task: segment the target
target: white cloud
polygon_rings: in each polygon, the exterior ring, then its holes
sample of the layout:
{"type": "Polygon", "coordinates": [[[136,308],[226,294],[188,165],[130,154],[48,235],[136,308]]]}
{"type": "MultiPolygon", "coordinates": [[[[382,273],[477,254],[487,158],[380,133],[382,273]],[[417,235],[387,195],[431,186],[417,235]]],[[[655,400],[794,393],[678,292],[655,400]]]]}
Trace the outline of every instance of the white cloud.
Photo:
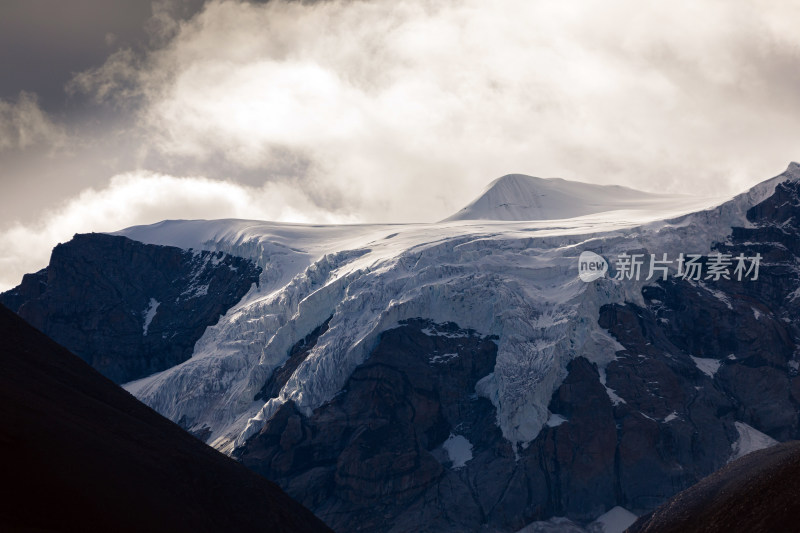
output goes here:
{"type": "MultiPolygon", "coordinates": [[[[317,3],[274,1],[263,4],[213,0],[192,20],[179,24],[173,39],[139,65],[110,60],[107,74],[135,72],[137,87],[145,97],[140,124],[151,136],[150,148],[168,156],[200,160],[221,157],[246,172],[262,168],[268,176],[276,153],[293,152],[312,162],[299,185],[319,197],[347,198],[351,212],[365,220],[434,220],[445,216],[470,199],[488,180],[510,171],[620,184],[665,191],[733,192],[780,171],[796,154],[800,139],[800,36],[786,20],[800,21],[798,10],[777,2],[642,3],[634,0],[572,2],[509,0],[488,3],[477,0],[372,2],[332,1],[317,3]]],[[[110,90],[102,70],[96,72],[99,92],[110,90]]]]}
{"type": "Polygon", "coordinates": [[[130,173],[113,177],[106,188],[98,189],[87,189],[57,208],[44,214],[37,224],[24,225],[18,223],[0,231],[0,292],[19,283],[23,274],[36,271],[47,265],[50,253],[56,243],[69,241],[75,233],[115,231],[129,226],[156,222],[166,219],[231,218],[307,222],[311,220],[329,222],[350,222],[346,217],[322,212],[301,193],[287,185],[269,184],[259,188],[245,187],[234,183],[217,181],[195,177],[176,177],[151,173],[130,173]]]}
{"type": "Polygon", "coordinates": [[[47,114],[40,108],[35,93],[21,92],[15,102],[0,99],[0,152],[7,150],[18,150],[37,145],[45,145],[53,149],[61,147],[66,140],[63,127],[53,122],[47,114]]]}

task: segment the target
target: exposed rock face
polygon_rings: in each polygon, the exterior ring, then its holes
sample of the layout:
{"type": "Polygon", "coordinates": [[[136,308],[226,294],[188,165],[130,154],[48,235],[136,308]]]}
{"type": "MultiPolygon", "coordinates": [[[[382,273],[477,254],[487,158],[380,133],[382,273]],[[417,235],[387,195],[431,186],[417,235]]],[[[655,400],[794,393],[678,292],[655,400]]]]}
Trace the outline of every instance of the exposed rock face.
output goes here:
{"type": "Polygon", "coordinates": [[[196,342],[208,326],[212,325],[257,282],[260,271],[251,261],[217,252],[193,252],[171,247],[147,245],[122,237],[103,234],[75,235],[72,241],[57,246],[53,251],[49,267],[37,273],[26,275],[20,286],[0,295],[0,301],[16,312],[29,323],[78,355],[107,377],[118,383],[126,382],[166,369],[190,358],[196,342]]]}
{"type": "Polygon", "coordinates": [[[476,490],[481,485],[451,466],[456,462],[472,463],[463,454],[454,460],[442,446],[452,435],[475,449],[485,449],[502,440],[494,421],[494,410],[491,403],[473,393],[478,380],[493,371],[497,350],[494,341],[450,324],[436,326],[423,320],[412,320],[384,333],[369,359],[352,373],[343,392],[306,418],[290,402],[283,405],[259,434],[250,439],[237,455],[245,465],[277,481],[336,530],[346,531],[390,529],[392,523],[398,530],[441,531],[448,527],[468,527],[483,520],[476,490]]]}

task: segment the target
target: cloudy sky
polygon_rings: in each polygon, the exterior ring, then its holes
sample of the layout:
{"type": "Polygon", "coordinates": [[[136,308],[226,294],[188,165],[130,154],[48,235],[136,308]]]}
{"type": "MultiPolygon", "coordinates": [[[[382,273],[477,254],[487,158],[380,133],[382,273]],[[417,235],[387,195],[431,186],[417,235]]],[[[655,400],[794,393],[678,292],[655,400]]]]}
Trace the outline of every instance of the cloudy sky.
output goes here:
{"type": "Polygon", "coordinates": [[[432,221],[446,217],[474,197],[492,179],[511,172],[625,185],[652,191],[731,195],[781,172],[800,152],[800,5],[779,0],[721,0],[660,2],[636,0],[415,0],[329,1],[159,0],[151,3],[122,0],[20,0],[0,2],[0,291],[18,283],[23,273],[45,267],[51,247],[78,232],[108,231],[169,218],[247,218],[338,223],[432,221]]]}

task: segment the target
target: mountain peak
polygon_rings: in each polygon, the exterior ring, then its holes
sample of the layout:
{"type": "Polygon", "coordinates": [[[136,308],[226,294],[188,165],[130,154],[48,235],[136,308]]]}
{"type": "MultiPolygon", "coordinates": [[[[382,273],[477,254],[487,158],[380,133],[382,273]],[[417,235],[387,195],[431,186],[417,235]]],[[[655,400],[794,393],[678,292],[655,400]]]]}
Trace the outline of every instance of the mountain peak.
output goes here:
{"type": "Polygon", "coordinates": [[[660,200],[675,198],[645,192],[619,186],[599,185],[556,178],[545,179],[521,174],[508,174],[494,180],[487,187],[475,200],[444,221],[467,220],[499,220],[510,221],[563,219],[615,210],[635,208],[660,200]]]}

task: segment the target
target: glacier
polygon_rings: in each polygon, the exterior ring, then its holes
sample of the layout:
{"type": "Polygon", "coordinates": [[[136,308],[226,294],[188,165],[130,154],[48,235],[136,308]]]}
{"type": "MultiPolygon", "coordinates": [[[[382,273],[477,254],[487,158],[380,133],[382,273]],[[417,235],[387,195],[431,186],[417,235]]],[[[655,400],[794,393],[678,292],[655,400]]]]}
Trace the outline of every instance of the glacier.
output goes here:
{"type": "MultiPolygon", "coordinates": [[[[597,364],[600,374],[621,347],[596,321],[601,305],[614,302],[639,302],[644,281],[619,281],[606,277],[586,284],[577,277],[578,255],[588,250],[607,258],[623,253],[709,253],[712,243],[726,241],[732,225],[747,227],[746,210],[771,195],[779,181],[800,180],[800,165],[792,163],[785,173],[731,199],[633,196],[631,201],[615,202],[613,189],[587,211],[580,209],[596,191],[596,186],[571,182],[558,204],[571,218],[554,218],[551,211],[534,220],[508,220],[508,198],[520,197],[520,186],[530,198],[540,198],[557,186],[514,176],[499,179],[471,205],[481,206],[476,218],[457,214],[439,223],[322,226],[239,220],[166,221],[153,225],[132,227],[117,233],[145,243],[176,246],[186,249],[221,251],[253,260],[263,269],[259,283],[197,342],[192,359],[159,373],[124,385],[126,389],[162,414],[192,430],[209,430],[208,443],[229,454],[262,428],[279,406],[290,400],[306,415],[339,393],[352,371],[368,357],[380,334],[403,320],[422,317],[438,323],[449,322],[498,339],[496,368],[476,385],[476,393],[490,400],[497,409],[497,424],[515,448],[527,446],[551,418],[547,402],[565,377],[568,363],[580,355],[597,364]],[[274,399],[253,400],[273,371],[286,361],[290,348],[329,318],[329,326],[274,399]]],[[[530,210],[517,211],[513,217],[534,217],[530,210]]],[[[625,401],[606,388],[612,403],[625,401]]]]}

